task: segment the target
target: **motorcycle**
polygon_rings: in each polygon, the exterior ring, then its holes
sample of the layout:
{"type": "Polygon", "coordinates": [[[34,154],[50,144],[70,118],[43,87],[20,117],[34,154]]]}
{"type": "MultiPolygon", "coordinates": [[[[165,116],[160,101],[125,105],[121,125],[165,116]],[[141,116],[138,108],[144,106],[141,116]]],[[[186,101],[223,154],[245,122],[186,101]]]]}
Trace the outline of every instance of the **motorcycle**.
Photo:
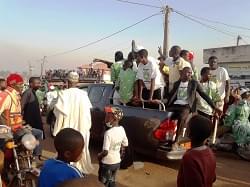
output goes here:
{"type": "Polygon", "coordinates": [[[1,172],[3,183],[8,184],[5,186],[16,187],[33,187],[37,186],[37,177],[39,173],[39,170],[32,166],[33,155],[33,151],[38,143],[35,137],[31,133],[31,128],[26,126],[27,127],[18,126],[11,128],[5,125],[0,125],[0,139],[4,140],[3,153],[4,151],[4,168],[2,174],[1,172]]]}

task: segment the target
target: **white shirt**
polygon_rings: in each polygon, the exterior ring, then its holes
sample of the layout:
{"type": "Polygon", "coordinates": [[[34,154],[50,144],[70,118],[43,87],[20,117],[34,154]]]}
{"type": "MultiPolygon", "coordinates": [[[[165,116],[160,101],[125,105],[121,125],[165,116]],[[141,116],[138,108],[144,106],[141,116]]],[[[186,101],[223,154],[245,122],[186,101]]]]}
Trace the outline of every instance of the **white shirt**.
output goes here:
{"type": "Polygon", "coordinates": [[[188,86],[189,81],[185,81],[187,82],[181,82],[177,92],[177,100],[173,103],[176,104],[183,105],[187,105],[188,103],[188,96],[187,92],[188,86]]]}
{"type": "Polygon", "coordinates": [[[150,90],[151,83],[151,79],[155,79],[155,86],[154,90],[158,89],[165,86],[163,84],[161,72],[160,72],[158,64],[155,62],[153,62],[148,59],[148,63],[144,65],[144,64],[141,63],[138,65],[138,69],[136,78],[142,80],[144,83],[147,89],[150,90]]]}
{"type": "Polygon", "coordinates": [[[52,103],[53,100],[55,103],[58,96],[58,92],[55,90],[56,91],[51,91],[47,93],[46,92],[47,104],[49,107],[52,103]]]}
{"type": "Polygon", "coordinates": [[[218,67],[216,70],[212,70],[210,71],[211,73],[211,81],[215,82],[217,86],[218,90],[222,100],[225,98],[225,93],[226,95],[225,91],[226,81],[229,80],[230,80],[228,73],[226,69],[222,67],[218,67]]]}
{"type": "Polygon", "coordinates": [[[92,125],[91,116],[91,111],[92,105],[86,91],[75,88],[70,88],[59,92],[58,98],[57,102],[54,108],[54,113],[56,117],[56,121],[53,134],[56,135],[61,129],[68,128],[72,128],[78,131],[82,134],[85,143],[81,159],[77,162],[73,164],[84,173],[90,173],[93,171],[93,167],[91,163],[91,159],[89,151],[89,145],[90,129],[92,125]]]}
{"type": "Polygon", "coordinates": [[[128,146],[128,141],[124,128],[121,126],[117,126],[119,127],[113,127],[106,131],[104,135],[104,137],[103,150],[107,150],[109,154],[102,159],[102,163],[107,164],[116,164],[121,162],[120,153],[121,146],[128,146]]]}

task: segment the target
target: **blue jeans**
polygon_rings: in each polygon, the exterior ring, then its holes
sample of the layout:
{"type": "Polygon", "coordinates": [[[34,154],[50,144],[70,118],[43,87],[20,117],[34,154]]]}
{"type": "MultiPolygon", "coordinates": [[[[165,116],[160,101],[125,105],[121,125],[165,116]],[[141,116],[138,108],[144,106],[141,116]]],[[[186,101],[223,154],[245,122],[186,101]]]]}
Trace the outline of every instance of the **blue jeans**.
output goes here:
{"type": "Polygon", "coordinates": [[[40,156],[42,153],[41,141],[43,140],[43,131],[39,129],[32,128],[32,133],[39,142],[39,145],[37,145],[33,152],[34,156],[40,156]]]}
{"type": "Polygon", "coordinates": [[[106,187],[114,187],[116,186],[115,181],[116,174],[120,167],[120,163],[116,164],[106,164],[100,163],[99,166],[98,177],[100,182],[102,182],[105,186],[106,187]]]}

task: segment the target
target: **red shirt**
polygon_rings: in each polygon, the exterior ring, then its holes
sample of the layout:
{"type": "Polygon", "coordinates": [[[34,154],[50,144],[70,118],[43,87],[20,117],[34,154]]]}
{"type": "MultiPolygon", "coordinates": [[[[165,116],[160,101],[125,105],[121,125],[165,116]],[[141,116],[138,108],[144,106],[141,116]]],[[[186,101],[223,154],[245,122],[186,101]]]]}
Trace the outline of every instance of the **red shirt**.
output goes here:
{"type": "Polygon", "coordinates": [[[183,158],[179,171],[177,181],[177,186],[180,187],[211,187],[213,183],[214,183],[216,179],[216,175],[215,171],[216,167],[216,162],[215,157],[211,149],[209,148],[204,147],[200,147],[198,148],[192,149],[186,152],[183,158]]]}

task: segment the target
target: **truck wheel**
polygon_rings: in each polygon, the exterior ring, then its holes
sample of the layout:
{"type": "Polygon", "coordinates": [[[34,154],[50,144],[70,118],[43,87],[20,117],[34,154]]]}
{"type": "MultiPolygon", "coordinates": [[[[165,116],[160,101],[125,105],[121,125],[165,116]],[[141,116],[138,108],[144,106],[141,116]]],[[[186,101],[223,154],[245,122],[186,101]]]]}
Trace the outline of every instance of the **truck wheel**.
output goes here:
{"type": "Polygon", "coordinates": [[[134,151],[131,144],[129,146],[125,148],[124,155],[121,162],[120,167],[122,169],[126,169],[133,164],[134,158],[134,151]]]}

